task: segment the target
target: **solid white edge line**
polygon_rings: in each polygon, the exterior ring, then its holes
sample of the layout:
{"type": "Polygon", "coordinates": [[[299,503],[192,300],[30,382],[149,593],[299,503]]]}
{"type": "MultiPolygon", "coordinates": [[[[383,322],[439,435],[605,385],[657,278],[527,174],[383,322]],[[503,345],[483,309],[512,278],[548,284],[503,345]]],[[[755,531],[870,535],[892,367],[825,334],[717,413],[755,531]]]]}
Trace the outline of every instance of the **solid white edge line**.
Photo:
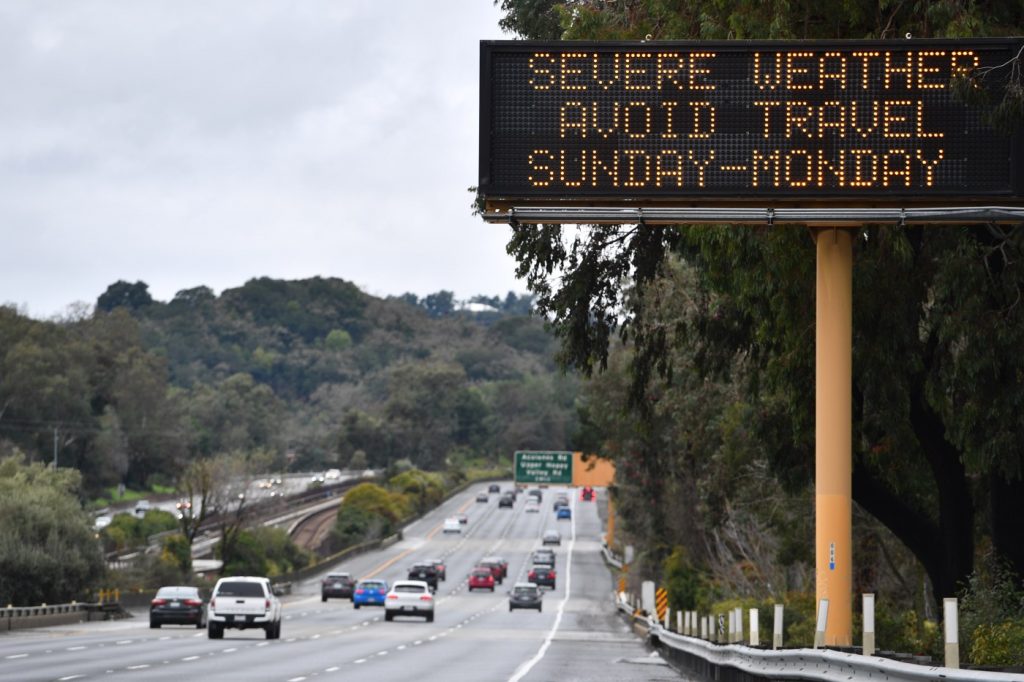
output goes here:
{"type": "Polygon", "coordinates": [[[572,501],[571,536],[566,566],[565,595],[559,605],[555,620],[552,627],[537,653],[533,658],[521,665],[507,682],[520,682],[544,656],[560,626],[566,604],[570,597],[571,585],[571,566],[576,534],[575,523],[576,519],[575,500],[575,495],[572,501]]]}

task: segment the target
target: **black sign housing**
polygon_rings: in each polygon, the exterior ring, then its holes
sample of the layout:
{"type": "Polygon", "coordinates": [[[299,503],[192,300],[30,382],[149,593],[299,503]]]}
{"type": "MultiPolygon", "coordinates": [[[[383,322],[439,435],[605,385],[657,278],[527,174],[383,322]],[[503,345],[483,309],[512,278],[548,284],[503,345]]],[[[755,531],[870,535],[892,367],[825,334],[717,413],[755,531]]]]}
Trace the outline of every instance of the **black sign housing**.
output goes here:
{"type": "Polygon", "coordinates": [[[489,200],[513,199],[550,204],[553,199],[606,200],[636,204],[637,200],[700,202],[869,205],[1007,201],[1023,198],[1022,135],[993,129],[988,117],[1009,75],[1009,65],[1022,47],[1021,39],[877,41],[577,42],[487,41],[481,42],[480,192],[489,200]],[[954,95],[950,82],[958,76],[983,74],[983,87],[992,94],[989,104],[968,104],[954,95]]]}

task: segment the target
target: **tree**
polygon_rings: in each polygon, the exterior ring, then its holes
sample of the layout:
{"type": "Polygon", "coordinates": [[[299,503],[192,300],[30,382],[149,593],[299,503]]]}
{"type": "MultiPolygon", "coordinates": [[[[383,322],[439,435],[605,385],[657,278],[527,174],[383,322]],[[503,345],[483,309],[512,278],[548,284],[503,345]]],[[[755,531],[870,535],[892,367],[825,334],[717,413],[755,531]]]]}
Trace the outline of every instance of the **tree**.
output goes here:
{"type": "Polygon", "coordinates": [[[41,463],[26,464],[21,457],[10,457],[0,461],[0,602],[20,606],[61,603],[87,598],[103,575],[104,566],[88,515],[82,510],[77,498],[81,483],[79,472],[68,469],[47,469],[41,463]]]}
{"type": "Polygon", "coordinates": [[[455,308],[454,303],[454,295],[451,291],[444,290],[428,295],[423,299],[422,304],[430,316],[436,318],[444,317],[452,314],[455,308]]]}
{"type": "Polygon", "coordinates": [[[97,311],[110,312],[119,307],[123,307],[131,311],[135,311],[152,304],[153,300],[148,291],[148,285],[141,281],[130,283],[120,280],[108,286],[105,292],[98,297],[96,306],[97,311]]]}

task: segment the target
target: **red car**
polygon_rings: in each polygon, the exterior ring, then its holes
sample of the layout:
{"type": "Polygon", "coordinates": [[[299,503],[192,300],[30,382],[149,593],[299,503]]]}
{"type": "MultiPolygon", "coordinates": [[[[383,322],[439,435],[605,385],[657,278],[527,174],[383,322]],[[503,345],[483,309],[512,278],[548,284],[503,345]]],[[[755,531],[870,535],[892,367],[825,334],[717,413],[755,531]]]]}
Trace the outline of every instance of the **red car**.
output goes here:
{"type": "Polygon", "coordinates": [[[485,566],[479,566],[472,571],[469,577],[468,588],[470,592],[476,589],[489,589],[492,593],[495,588],[495,578],[491,569],[485,566]]]}
{"type": "Polygon", "coordinates": [[[593,488],[588,485],[583,488],[581,494],[581,501],[593,501],[595,498],[595,492],[593,488]]]}

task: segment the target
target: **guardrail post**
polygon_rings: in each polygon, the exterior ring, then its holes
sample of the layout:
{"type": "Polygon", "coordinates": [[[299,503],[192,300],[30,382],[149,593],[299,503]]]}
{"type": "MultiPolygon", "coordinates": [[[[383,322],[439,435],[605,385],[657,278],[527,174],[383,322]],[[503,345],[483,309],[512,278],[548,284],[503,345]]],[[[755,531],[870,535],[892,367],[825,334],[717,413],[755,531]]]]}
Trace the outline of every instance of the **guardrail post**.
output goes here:
{"type": "Polygon", "coordinates": [[[684,615],[684,619],[683,634],[688,636],[691,635],[691,611],[685,611],[684,615]]]}
{"type": "Polygon", "coordinates": [[[736,626],[735,621],[735,612],[733,608],[728,611],[728,635],[726,641],[729,643],[733,643],[735,640],[735,630],[736,626]]]}
{"type": "Polygon", "coordinates": [[[823,599],[819,600],[818,607],[816,628],[813,648],[816,649],[825,645],[825,634],[828,618],[829,599],[823,599]]]}
{"type": "Polygon", "coordinates": [[[759,612],[757,608],[751,608],[749,611],[749,643],[751,647],[759,647],[759,612]]]}
{"type": "Polygon", "coordinates": [[[700,618],[700,638],[703,640],[707,640],[707,616],[700,618]]]}
{"type": "Polygon", "coordinates": [[[725,629],[726,625],[726,619],[725,614],[719,614],[717,619],[716,636],[716,642],[721,643],[727,642],[725,629]]]}
{"type": "Polygon", "coordinates": [[[773,649],[780,649],[783,645],[783,628],[784,604],[775,604],[774,609],[773,638],[773,649]]]}
{"type": "Polygon", "coordinates": [[[671,617],[671,608],[666,608],[664,619],[664,628],[669,631],[671,630],[670,626],[671,620],[670,615],[671,617]]]}
{"type": "Polygon", "coordinates": [[[943,603],[944,625],[945,657],[945,667],[957,669],[960,667],[959,660],[958,631],[958,610],[956,598],[944,598],[943,603]]]}
{"type": "Polygon", "coordinates": [[[872,593],[864,593],[862,596],[863,625],[862,644],[862,654],[869,657],[875,653],[875,612],[874,607],[875,595],[872,593]]]}
{"type": "Polygon", "coordinates": [[[743,612],[742,607],[734,607],[736,624],[734,638],[735,636],[734,643],[741,643],[743,640],[743,612]]]}
{"type": "Polygon", "coordinates": [[[676,621],[677,631],[679,634],[683,634],[684,611],[676,611],[676,621]]]}

